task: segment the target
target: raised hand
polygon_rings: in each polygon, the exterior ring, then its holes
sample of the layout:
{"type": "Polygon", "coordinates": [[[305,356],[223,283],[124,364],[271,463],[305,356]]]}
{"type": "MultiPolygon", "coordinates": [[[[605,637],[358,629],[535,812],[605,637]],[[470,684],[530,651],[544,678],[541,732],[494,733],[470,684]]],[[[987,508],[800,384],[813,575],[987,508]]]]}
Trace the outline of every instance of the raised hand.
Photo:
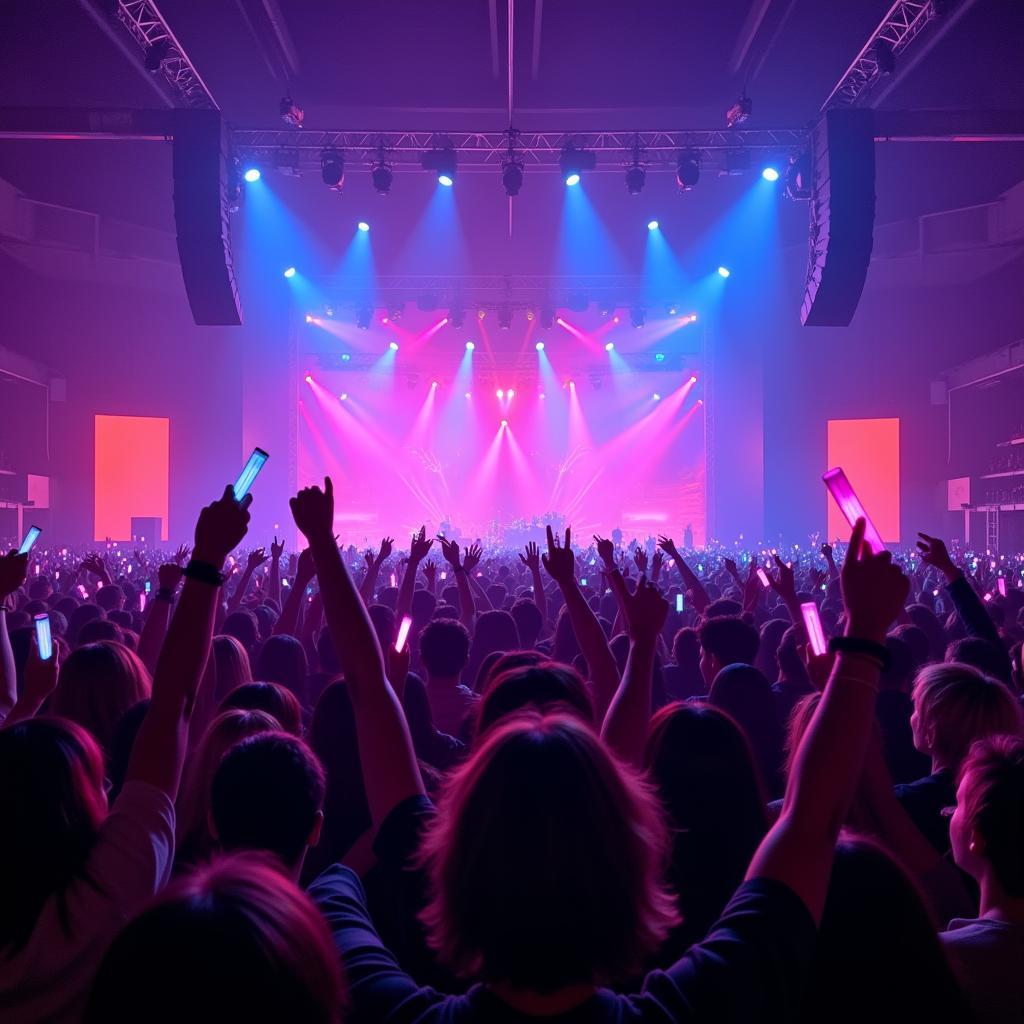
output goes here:
{"type": "Polygon", "coordinates": [[[603,538],[595,534],[593,538],[596,544],[596,548],[598,555],[602,560],[609,571],[616,569],[614,544],[608,539],[603,538]]]}
{"type": "Polygon", "coordinates": [[[5,598],[22,586],[25,581],[29,556],[28,554],[19,554],[12,549],[7,555],[0,557],[0,599],[5,598]]]}
{"type": "Polygon", "coordinates": [[[561,586],[572,583],[575,577],[575,560],[571,547],[571,529],[566,527],[564,547],[560,545],[558,535],[553,532],[549,525],[546,529],[547,541],[547,554],[542,555],[542,563],[549,574],[561,586]]]}
{"type": "Polygon", "coordinates": [[[334,508],[333,484],[330,477],[325,477],[323,491],[316,485],[303,489],[289,501],[294,520],[302,533],[311,541],[315,538],[320,539],[325,535],[333,537],[334,508]]]}
{"type": "Polygon", "coordinates": [[[436,565],[433,561],[429,561],[424,564],[423,569],[424,576],[426,577],[429,588],[433,591],[435,583],[436,573],[436,565]]]}
{"type": "Polygon", "coordinates": [[[316,569],[314,559],[310,549],[306,548],[299,554],[296,569],[296,588],[305,588],[316,574],[316,569]]]}
{"type": "Polygon", "coordinates": [[[643,548],[637,547],[634,551],[634,561],[641,574],[645,574],[647,572],[648,564],[648,557],[645,550],[643,548]]]}
{"type": "Polygon", "coordinates": [[[739,575],[736,563],[733,559],[725,558],[724,561],[724,565],[728,573],[735,579],[739,579],[739,575]]]}
{"type": "Polygon", "coordinates": [[[664,552],[657,550],[653,553],[651,565],[652,580],[656,581],[657,580],[664,561],[664,552]]]}
{"type": "Polygon", "coordinates": [[[433,543],[433,539],[427,539],[425,525],[421,527],[419,532],[413,535],[410,545],[410,552],[409,561],[415,563],[421,561],[428,554],[433,543]]]}
{"type": "Polygon", "coordinates": [[[834,563],[834,558],[833,547],[826,542],[822,544],[820,549],[822,554],[829,563],[834,563]]]}
{"type": "Polygon", "coordinates": [[[658,546],[663,551],[678,564],[681,560],[678,551],[674,542],[671,538],[664,536],[658,536],[658,546]]]}
{"type": "Polygon", "coordinates": [[[283,538],[279,543],[275,535],[271,545],[271,557],[274,562],[279,562],[284,550],[285,545],[283,538]]]}
{"type": "Polygon", "coordinates": [[[463,568],[468,572],[475,568],[480,562],[482,555],[482,549],[479,544],[475,544],[467,548],[464,554],[463,563],[463,568]]]}
{"type": "Polygon", "coordinates": [[[627,589],[622,596],[622,604],[630,638],[636,641],[646,640],[653,643],[664,626],[669,609],[669,604],[661,595],[656,587],[647,581],[645,576],[641,575],[635,590],[631,595],[627,589]]]}
{"type": "Polygon", "coordinates": [[[367,549],[364,553],[363,557],[368,569],[372,569],[376,563],[376,559],[372,549],[367,549]]]}
{"type": "Polygon", "coordinates": [[[98,553],[92,553],[83,558],[79,570],[83,570],[105,582],[109,582],[109,575],[102,559],[98,553]]]}
{"type": "Polygon", "coordinates": [[[267,559],[267,551],[263,548],[254,548],[249,552],[249,556],[245,561],[245,568],[246,572],[251,572],[263,564],[267,559]]]}
{"type": "Polygon", "coordinates": [[[173,562],[169,562],[160,566],[158,570],[158,587],[160,590],[175,591],[182,578],[183,570],[181,566],[173,562]]]}
{"type": "Polygon", "coordinates": [[[234,499],[233,485],[227,485],[222,496],[201,511],[195,529],[195,544],[192,554],[193,560],[220,567],[232,549],[236,547],[246,535],[250,517],[249,512],[234,499]]]}
{"type": "Polygon", "coordinates": [[[540,569],[540,553],[537,543],[531,541],[526,545],[525,554],[520,554],[519,557],[522,563],[533,573],[538,573],[540,569]]]}
{"type": "Polygon", "coordinates": [[[841,571],[842,596],[847,613],[846,634],[883,644],[889,628],[903,609],[909,590],[909,580],[893,562],[887,549],[875,555],[864,542],[865,522],[859,518],[854,528],[846,558],[841,571]]]}
{"type": "Polygon", "coordinates": [[[438,538],[441,544],[442,552],[444,558],[453,568],[457,569],[461,567],[460,558],[460,549],[459,544],[455,541],[450,541],[439,535],[438,538]]]}
{"type": "Polygon", "coordinates": [[[921,540],[917,542],[917,546],[921,553],[921,557],[923,562],[934,567],[948,579],[956,576],[958,571],[949,554],[946,545],[941,539],[918,532],[921,540]]]}
{"type": "Polygon", "coordinates": [[[173,557],[173,561],[180,566],[185,564],[188,559],[190,551],[188,545],[181,544],[173,557]]]}
{"type": "Polygon", "coordinates": [[[382,539],[380,548],[377,557],[379,563],[382,563],[390,557],[393,551],[394,538],[386,537],[382,539]]]}
{"type": "Polygon", "coordinates": [[[775,555],[774,557],[778,571],[778,578],[768,575],[772,587],[791,608],[797,602],[794,570],[785,563],[779,556],[775,555]]]}

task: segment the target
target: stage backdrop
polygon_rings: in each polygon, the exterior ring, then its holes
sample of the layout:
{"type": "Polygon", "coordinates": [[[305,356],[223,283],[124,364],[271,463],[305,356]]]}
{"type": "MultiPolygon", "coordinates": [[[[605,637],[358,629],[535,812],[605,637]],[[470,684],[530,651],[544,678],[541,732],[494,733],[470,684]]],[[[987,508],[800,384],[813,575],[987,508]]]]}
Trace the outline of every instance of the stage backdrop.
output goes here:
{"type": "Polygon", "coordinates": [[[402,542],[423,523],[431,534],[447,519],[465,537],[521,539],[523,524],[542,516],[563,516],[583,541],[619,526],[627,539],[669,532],[681,543],[685,526],[691,525],[696,543],[704,543],[706,460],[705,421],[699,366],[669,373],[624,371],[597,379],[584,375],[570,383],[550,370],[523,389],[498,396],[492,379],[485,388],[468,368],[434,386],[429,373],[392,371],[385,362],[379,369],[353,372],[320,371],[298,382],[297,472],[299,487],[334,477],[339,539],[361,545],[391,534],[402,542]]]}

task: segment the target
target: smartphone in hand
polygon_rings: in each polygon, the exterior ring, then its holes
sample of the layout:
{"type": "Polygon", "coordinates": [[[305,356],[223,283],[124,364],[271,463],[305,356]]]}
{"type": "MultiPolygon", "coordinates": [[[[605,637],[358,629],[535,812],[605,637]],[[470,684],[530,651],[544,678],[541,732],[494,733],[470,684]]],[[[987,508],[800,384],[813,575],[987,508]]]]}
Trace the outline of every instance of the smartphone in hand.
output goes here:
{"type": "Polygon", "coordinates": [[[53,648],[50,619],[48,614],[42,613],[34,616],[34,623],[37,646],[40,660],[47,661],[53,656],[53,648]]]}
{"type": "Polygon", "coordinates": [[[37,541],[42,531],[38,526],[32,525],[28,530],[18,550],[18,554],[25,554],[29,553],[37,541]]]}

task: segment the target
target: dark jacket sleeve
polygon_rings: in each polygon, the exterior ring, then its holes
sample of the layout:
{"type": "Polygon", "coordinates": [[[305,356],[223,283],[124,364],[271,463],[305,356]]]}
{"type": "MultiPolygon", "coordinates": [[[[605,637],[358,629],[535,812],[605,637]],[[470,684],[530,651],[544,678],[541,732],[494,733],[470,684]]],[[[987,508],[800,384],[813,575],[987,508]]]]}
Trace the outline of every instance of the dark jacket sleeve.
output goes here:
{"type": "Polygon", "coordinates": [[[969,636],[985,640],[992,644],[999,652],[1001,660],[1005,662],[1005,668],[1001,678],[1008,682],[1011,677],[1009,656],[995,626],[982,601],[964,576],[960,576],[947,585],[946,589],[969,636]]]}

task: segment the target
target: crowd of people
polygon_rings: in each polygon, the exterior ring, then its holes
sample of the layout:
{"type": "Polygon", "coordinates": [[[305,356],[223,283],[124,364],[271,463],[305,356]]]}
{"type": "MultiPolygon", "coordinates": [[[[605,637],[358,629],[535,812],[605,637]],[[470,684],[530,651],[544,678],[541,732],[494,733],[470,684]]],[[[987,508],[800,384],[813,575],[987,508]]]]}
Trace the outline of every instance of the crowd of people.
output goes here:
{"type": "Polygon", "coordinates": [[[302,551],[245,547],[250,514],[229,488],[198,515],[193,547],[165,553],[44,547],[0,557],[0,1016],[3,1021],[511,1022],[744,1021],[1024,1021],[1024,583],[1020,558],[956,552],[929,534],[905,553],[871,552],[860,521],[843,547],[678,550],[671,537],[628,542],[546,529],[546,544],[493,552],[419,530],[402,549],[387,537],[373,551],[338,545],[331,480],[291,499],[302,551]],[[815,653],[800,606],[816,606],[829,650],[815,653]],[[36,641],[40,616],[50,622],[52,655],[36,641]]]}

